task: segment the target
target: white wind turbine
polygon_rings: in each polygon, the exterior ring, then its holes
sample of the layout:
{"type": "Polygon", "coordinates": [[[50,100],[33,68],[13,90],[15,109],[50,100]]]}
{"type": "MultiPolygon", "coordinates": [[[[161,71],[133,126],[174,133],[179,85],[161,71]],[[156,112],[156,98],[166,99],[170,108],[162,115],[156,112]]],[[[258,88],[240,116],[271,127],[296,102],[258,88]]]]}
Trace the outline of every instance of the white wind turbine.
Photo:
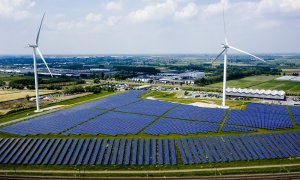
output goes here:
{"type": "Polygon", "coordinates": [[[224,8],[223,10],[223,18],[224,28],[225,40],[225,44],[222,44],[222,47],[223,49],[212,62],[212,63],[218,59],[223,53],[224,55],[224,63],[223,84],[223,88],[222,103],[221,108],[226,109],[229,107],[227,106],[226,105],[226,91],[227,67],[227,50],[230,48],[235,50],[239,52],[253,57],[258,60],[265,62],[267,62],[261,58],[258,57],[245,51],[241,50],[230,45],[229,44],[227,38],[225,22],[224,12],[224,8]]]}
{"type": "Polygon", "coordinates": [[[36,57],[36,53],[37,51],[39,55],[43,61],[47,68],[52,78],[53,76],[43,56],[41,52],[38,47],[38,44],[40,32],[42,25],[45,14],[44,14],[41,21],[38,32],[36,39],[36,40],[35,44],[28,44],[28,47],[31,47],[33,50],[33,55],[34,71],[35,82],[36,104],[36,112],[40,112],[39,101],[38,84],[37,66],[36,57]]]}

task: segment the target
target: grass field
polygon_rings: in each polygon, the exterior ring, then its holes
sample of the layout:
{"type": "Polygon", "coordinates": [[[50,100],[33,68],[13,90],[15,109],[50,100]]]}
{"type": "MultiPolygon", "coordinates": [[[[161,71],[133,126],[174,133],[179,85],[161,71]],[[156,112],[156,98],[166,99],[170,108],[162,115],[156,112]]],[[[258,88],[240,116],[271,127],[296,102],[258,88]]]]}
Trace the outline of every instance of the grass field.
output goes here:
{"type": "MultiPolygon", "coordinates": [[[[280,76],[265,76],[262,75],[258,76],[252,76],[235,80],[231,80],[227,81],[227,87],[236,88],[243,88],[262,89],[281,90],[282,90],[288,93],[299,94],[300,94],[300,82],[282,81],[275,80],[275,79],[280,76]]],[[[222,82],[218,82],[220,83],[217,83],[205,86],[205,87],[214,88],[222,88],[222,82]]]]}
{"type": "MultiPolygon", "coordinates": [[[[13,100],[24,98],[28,95],[29,97],[35,96],[35,90],[4,90],[2,91],[1,89],[0,94],[0,102],[3,102],[13,100]]],[[[46,90],[39,90],[39,95],[43,95],[48,94],[55,92],[56,91],[46,90]]]]}

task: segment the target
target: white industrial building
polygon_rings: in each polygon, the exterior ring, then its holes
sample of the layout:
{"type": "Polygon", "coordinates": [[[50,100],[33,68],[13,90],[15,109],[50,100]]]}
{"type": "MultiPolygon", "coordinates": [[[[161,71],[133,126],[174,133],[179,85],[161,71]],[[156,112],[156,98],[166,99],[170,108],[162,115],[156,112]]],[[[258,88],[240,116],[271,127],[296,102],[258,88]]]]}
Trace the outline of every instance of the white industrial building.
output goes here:
{"type": "Polygon", "coordinates": [[[230,96],[245,97],[250,97],[266,99],[271,99],[284,100],[285,98],[285,92],[283,91],[272,90],[256,89],[250,89],[232,88],[227,88],[226,91],[226,95],[230,96]]]}

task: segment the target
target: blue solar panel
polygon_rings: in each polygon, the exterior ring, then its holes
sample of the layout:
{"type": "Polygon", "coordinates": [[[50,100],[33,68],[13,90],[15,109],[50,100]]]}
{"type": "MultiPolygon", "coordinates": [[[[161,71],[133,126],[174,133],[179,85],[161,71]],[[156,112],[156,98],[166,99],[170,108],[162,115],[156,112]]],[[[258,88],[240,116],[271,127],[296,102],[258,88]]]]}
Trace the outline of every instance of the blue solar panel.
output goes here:
{"type": "Polygon", "coordinates": [[[67,140],[67,141],[61,153],[61,154],[58,159],[56,163],[56,164],[61,165],[63,163],[63,159],[65,158],[67,151],[68,151],[71,144],[73,140],[71,139],[67,140]]]}
{"type": "Polygon", "coordinates": [[[78,155],[81,149],[84,142],[84,139],[81,139],[76,147],[76,148],[72,156],[70,163],[68,164],[73,165],[77,162],[76,161],[77,157],[78,159],[78,155]]]}
{"type": "Polygon", "coordinates": [[[201,158],[203,163],[207,163],[207,159],[203,149],[202,146],[201,146],[199,141],[198,138],[194,138],[194,141],[196,144],[197,149],[200,154],[201,158]]]}
{"type": "Polygon", "coordinates": [[[300,156],[300,140],[299,142],[300,133],[281,133],[265,134],[245,135],[223,136],[222,137],[190,138],[176,139],[177,147],[176,149],[174,139],[141,139],[106,139],[102,140],[90,139],[29,139],[25,138],[17,139],[13,139],[5,138],[0,140],[2,144],[0,151],[3,152],[0,157],[1,164],[20,164],[24,165],[29,164],[73,164],[83,165],[94,164],[103,165],[116,164],[117,160],[119,165],[125,164],[126,165],[158,165],[174,165],[178,163],[176,154],[178,154],[180,159],[180,164],[192,164],[207,163],[207,158],[209,162],[251,160],[266,159],[285,158],[296,157],[300,156]]]}
{"type": "Polygon", "coordinates": [[[147,100],[147,99],[128,105],[129,106],[125,106],[115,109],[118,111],[134,113],[140,114],[144,114],[156,116],[159,116],[163,114],[170,109],[174,107],[179,104],[167,102],[155,100],[147,100]]]}
{"type": "Polygon", "coordinates": [[[65,144],[66,140],[67,139],[63,139],[59,146],[58,146],[57,150],[55,150],[54,154],[51,158],[50,163],[51,165],[55,164],[56,161],[58,157],[61,152],[61,151],[65,144]]]}
{"type": "Polygon", "coordinates": [[[244,146],[238,137],[239,136],[234,137],[234,139],[235,139],[237,143],[240,148],[240,149],[243,153],[247,159],[248,160],[252,160],[252,158],[249,154],[249,153],[245,147],[245,144],[244,146]]]}
{"type": "Polygon", "coordinates": [[[68,152],[65,159],[64,160],[63,164],[65,164],[63,165],[69,164],[71,158],[73,153],[75,150],[75,148],[79,140],[77,139],[75,139],[72,144],[72,145],[68,151],[68,152]]]}
{"type": "Polygon", "coordinates": [[[152,139],[151,146],[152,150],[151,157],[152,161],[152,165],[156,165],[156,140],[154,139],[152,139]]]}
{"type": "Polygon", "coordinates": [[[17,139],[15,140],[11,143],[3,154],[1,153],[0,162],[1,164],[4,159],[5,157],[6,159],[7,154],[13,149],[20,140],[21,139],[17,139]]]}
{"type": "Polygon", "coordinates": [[[13,157],[10,162],[12,164],[16,163],[15,162],[18,158],[23,152],[24,150],[25,152],[25,150],[29,143],[30,144],[32,141],[32,139],[28,139],[25,143],[21,144],[22,145],[15,155],[13,157]]]}
{"type": "Polygon", "coordinates": [[[44,150],[42,150],[42,153],[40,157],[39,155],[39,159],[38,157],[36,164],[42,164],[42,163],[46,156],[49,150],[52,146],[55,141],[55,139],[51,139],[48,143],[44,150]]]}
{"type": "Polygon", "coordinates": [[[223,109],[209,108],[198,107],[189,105],[181,105],[171,110],[166,116],[166,117],[184,119],[198,121],[204,121],[217,123],[221,123],[226,113],[226,110],[223,109]]]}
{"type": "Polygon", "coordinates": [[[163,158],[163,148],[162,139],[158,139],[158,164],[161,165],[164,163],[163,160],[164,156],[163,158]]]}
{"type": "Polygon", "coordinates": [[[96,143],[96,139],[93,139],[93,141],[92,139],[88,148],[88,151],[86,155],[84,160],[83,165],[85,165],[89,164],[89,161],[91,157],[92,153],[94,149],[94,147],[96,143]]]}
{"type": "MultiPolygon", "coordinates": [[[[3,159],[5,161],[2,163],[7,164],[12,157],[21,146],[22,144],[26,139],[21,139],[11,151],[7,150],[8,153],[5,159],[3,159]]],[[[0,157],[2,158],[2,156],[0,157]]]]}
{"type": "Polygon", "coordinates": [[[145,152],[145,162],[144,163],[145,165],[149,165],[150,161],[150,139],[146,139],[145,152]]]}
{"type": "Polygon", "coordinates": [[[83,147],[79,155],[79,157],[77,161],[77,165],[81,165],[85,154],[90,142],[90,141],[88,138],[87,141],[86,139],[83,147]]]}
{"type": "Polygon", "coordinates": [[[131,149],[132,139],[128,139],[126,146],[126,153],[125,160],[124,164],[127,165],[129,165],[130,159],[131,149]]]}
{"type": "Polygon", "coordinates": [[[165,164],[164,162],[165,165],[170,165],[170,161],[169,148],[169,143],[168,139],[164,139],[164,160],[165,164]]]}
{"type": "Polygon", "coordinates": [[[104,156],[104,152],[105,152],[108,140],[109,139],[104,139],[101,145],[101,149],[97,160],[96,164],[99,165],[101,164],[104,156]]]}
{"type": "Polygon", "coordinates": [[[51,148],[47,156],[46,156],[44,161],[43,164],[49,164],[50,160],[50,159],[53,155],[57,147],[61,140],[62,139],[57,139],[51,148]]]}
{"type": "Polygon", "coordinates": [[[118,158],[118,165],[121,165],[123,163],[125,147],[126,143],[125,145],[126,141],[126,139],[123,139],[120,147],[120,152],[118,158]]]}
{"type": "Polygon", "coordinates": [[[62,132],[75,126],[96,116],[102,113],[102,111],[98,110],[84,109],[80,109],[75,111],[74,109],[67,109],[61,111],[38,117],[34,119],[25,121],[5,127],[0,129],[0,132],[4,132],[9,133],[16,134],[24,136],[29,134],[33,135],[40,134],[47,134],[52,133],[57,134],[62,132]]]}
{"type": "Polygon", "coordinates": [[[164,118],[162,118],[157,121],[143,132],[145,134],[157,135],[162,134],[196,134],[202,132],[202,133],[213,132],[217,132],[218,128],[219,128],[219,124],[206,123],[202,122],[195,122],[180,120],[164,118]]]}
{"type": "Polygon", "coordinates": [[[200,162],[201,162],[199,157],[198,154],[198,153],[195,146],[193,141],[192,138],[188,138],[188,140],[189,146],[190,146],[192,151],[191,151],[194,158],[195,158],[195,162],[196,164],[200,164],[200,162]]]}
{"type": "MultiPolygon", "coordinates": [[[[35,164],[36,164],[36,160],[37,161],[40,154],[44,149],[44,148],[49,141],[50,143],[50,140],[49,139],[45,139],[43,142],[43,139],[39,139],[33,147],[30,152],[25,159],[23,163],[24,164],[28,164],[28,161],[30,165],[35,164]],[[34,156],[33,157],[33,158],[30,157],[34,156]],[[29,161],[30,159],[30,163],[29,161]]],[[[21,161],[18,161],[17,164],[21,164],[21,161]]]]}
{"type": "Polygon", "coordinates": [[[138,143],[138,139],[134,139],[133,145],[132,148],[131,161],[131,165],[136,165],[137,153],[138,143]]]}
{"type": "Polygon", "coordinates": [[[177,142],[177,143],[179,150],[181,156],[182,162],[184,165],[188,164],[188,162],[184,151],[180,140],[178,137],[177,142]]]}
{"type": "Polygon", "coordinates": [[[187,154],[189,164],[194,164],[194,161],[189,147],[186,139],[185,138],[183,139],[182,140],[184,147],[185,151],[187,154]]]}
{"type": "Polygon", "coordinates": [[[207,157],[208,157],[208,161],[211,162],[215,162],[215,161],[212,156],[206,143],[204,139],[205,138],[200,138],[199,141],[200,139],[200,144],[202,144],[202,146],[207,157]]]}
{"type": "Polygon", "coordinates": [[[144,154],[144,139],[140,139],[139,142],[139,148],[138,161],[138,165],[142,165],[143,164],[144,154]]]}
{"type": "Polygon", "coordinates": [[[112,149],[114,143],[114,139],[110,139],[108,148],[105,155],[104,163],[102,164],[107,165],[108,165],[109,160],[112,149]]]}
{"type": "MultiPolygon", "coordinates": [[[[243,136],[238,136],[237,140],[238,139],[240,139],[241,143],[245,144],[242,146],[246,148],[245,149],[249,152],[250,152],[251,157],[255,160],[258,160],[259,159],[257,154],[256,153],[253,149],[252,147],[248,142],[243,136]]],[[[248,152],[247,154],[249,154],[248,152]]]]}
{"type": "Polygon", "coordinates": [[[177,163],[176,155],[176,151],[175,146],[174,139],[170,139],[170,145],[171,155],[172,165],[176,165],[177,163]]]}
{"type": "Polygon", "coordinates": [[[219,154],[220,157],[222,162],[226,162],[227,160],[227,159],[224,154],[219,144],[216,139],[217,138],[212,137],[211,140],[216,149],[216,153],[219,154]]]}
{"type": "Polygon", "coordinates": [[[231,110],[229,114],[225,123],[226,124],[238,125],[243,126],[247,126],[247,128],[245,127],[237,129],[237,128],[230,127],[225,126],[223,131],[229,131],[233,130],[245,132],[255,130],[255,129],[248,128],[250,127],[261,128],[273,130],[278,129],[291,128],[293,127],[292,122],[289,115],[287,110],[286,110],[285,106],[277,105],[270,105],[260,104],[248,103],[247,109],[245,110],[231,110]]]}
{"type": "Polygon", "coordinates": [[[233,153],[234,153],[236,152],[231,152],[230,150],[225,144],[222,138],[221,137],[217,137],[217,139],[222,148],[222,149],[224,153],[223,157],[224,156],[228,157],[227,158],[230,162],[234,161],[233,157],[233,153]]]}
{"type": "Polygon", "coordinates": [[[114,165],[116,164],[117,157],[119,149],[120,139],[116,139],[115,144],[113,150],[114,148],[113,155],[111,160],[111,164],[114,165]]]}
{"type": "Polygon", "coordinates": [[[99,153],[102,141],[102,139],[99,139],[96,144],[93,154],[90,161],[90,164],[94,165],[96,162],[97,156],[98,158],[98,153],[99,153]]]}
{"type": "Polygon", "coordinates": [[[238,145],[238,144],[233,137],[229,136],[228,138],[230,141],[230,142],[235,150],[236,154],[237,153],[241,160],[246,161],[244,160],[248,160],[247,159],[244,154],[244,152],[243,154],[239,146],[238,145]]]}
{"type": "Polygon", "coordinates": [[[94,119],[82,125],[72,129],[65,133],[66,134],[89,134],[94,135],[101,134],[114,135],[112,136],[119,135],[132,134],[136,134],[142,130],[145,127],[155,120],[155,117],[147,116],[142,116],[138,115],[121,113],[117,112],[109,112],[94,119]]]}

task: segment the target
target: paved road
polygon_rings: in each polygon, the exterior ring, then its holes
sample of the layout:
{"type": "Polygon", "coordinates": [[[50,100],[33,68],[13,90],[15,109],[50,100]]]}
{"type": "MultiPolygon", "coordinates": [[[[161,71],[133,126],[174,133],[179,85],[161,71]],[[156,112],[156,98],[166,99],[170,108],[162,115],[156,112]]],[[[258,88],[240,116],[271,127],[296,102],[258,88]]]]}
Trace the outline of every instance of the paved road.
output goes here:
{"type": "MultiPolygon", "coordinates": [[[[300,167],[300,163],[296,164],[284,164],[268,165],[248,166],[233,167],[215,168],[192,169],[181,169],[175,170],[177,169],[167,170],[102,170],[104,171],[96,170],[90,170],[82,171],[79,173],[92,174],[152,174],[173,173],[184,173],[195,172],[216,171],[237,170],[254,169],[275,168],[282,167],[282,168],[298,166],[300,167]]],[[[0,174],[7,173],[15,173],[13,172],[22,173],[45,173],[56,174],[54,173],[61,174],[77,174],[80,172],[77,170],[0,170],[0,174]]]]}

